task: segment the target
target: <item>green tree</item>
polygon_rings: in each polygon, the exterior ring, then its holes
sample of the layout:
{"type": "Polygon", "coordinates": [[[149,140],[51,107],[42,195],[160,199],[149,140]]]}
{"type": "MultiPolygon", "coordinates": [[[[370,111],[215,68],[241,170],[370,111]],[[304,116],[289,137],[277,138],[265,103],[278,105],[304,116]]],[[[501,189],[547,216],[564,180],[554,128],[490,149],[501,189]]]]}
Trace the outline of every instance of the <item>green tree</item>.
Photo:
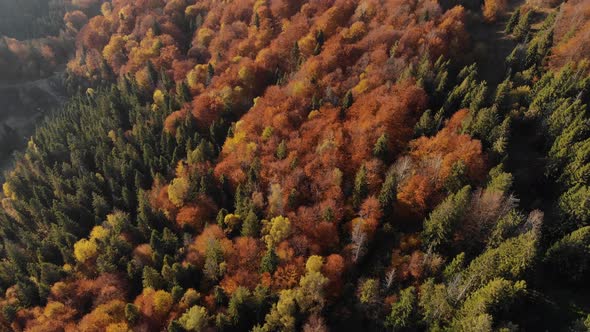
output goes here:
{"type": "Polygon", "coordinates": [[[493,248],[497,247],[504,241],[518,233],[518,230],[524,226],[526,219],[524,215],[523,215],[515,209],[513,209],[505,215],[501,217],[493,228],[488,240],[487,239],[488,247],[493,248]]]}
{"type": "Polygon", "coordinates": [[[266,272],[271,273],[275,271],[277,263],[278,263],[278,258],[275,252],[274,248],[268,248],[265,253],[261,260],[260,271],[262,273],[266,272]]]}
{"type": "Polygon", "coordinates": [[[171,321],[168,327],[168,332],[184,332],[185,330],[181,324],[176,320],[172,320],[174,321],[171,321]]]}
{"type": "Polygon", "coordinates": [[[313,255],[308,258],[306,265],[306,273],[300,280],[299,287],[296,291],[295,296],[299,308],[304,312],[317,312],[322,309],[325,303],[324,294],[324,288],[328,281],[326,277],[321,274],[321,270],[323,265],[323,259],[321,256],[313,255]]]}
{"type": "Polygon", "coordinates": [[[514,28],[514,36],[519,40],[521,40],[525,38],[529,32],[532,19],[533,12],[534,11],[530,10],[525,14],[520,16],[518,22],[518,23],[514,28]]]}
{"type": "Polygon", "coordinates": [[[272,308],[265,318],[265,323],[261,330],[264,331],[281,331],[290,332],[295,331],[296,320],[295,316],[297,308],[297,304],[295,299],[296,291],[292,289],[289,289],[280,291],[278,302],[272,306],[272,308]]]}
{"type": "Polygon", "coordinates": [[[203,331],[208,324],[208,314],[206,308],[197,305],[192,307],[179,318],[178,321],[180,324],[186,331],[197,332],[203,331]]]}
{"type": "Polygon", "coordinates": [[[452,165],[450,173],[445,182],[445,188],[451,193],[457,192],[458,190],[462,189],[464,185],[467,180],[466,175],[466,167],[464,163],[460,160],[452,165]]]}
{"type": "Polygon", "coordinates": [[[507,173],[503,171],[503,166],[504,165],[500,164],[489,171],[489,177],[490,179],[486,187],[486,190],[498,191],[504,193],[509,191],[512,185],[513,177],[511,173],[507,173]]]}
{"type": "MultiPolygon", "coordinates": [[[[473,325],[474,322],[480,322],[483,316],[487,318],[483,321],[494,320],[494,314],[505,312],[509,309],[511,305],[517,298],[523,294],[526,288],[526,283],[523,281],[514,282],[500,278],[498,278],[491,281],[483,287],[472,293],[463,304],[455,320],[452,324],[452,329],[457,330],[470,330],[479,325],[478,323],[473,325]]],[[[490,324],[486,322],[485,325],[490,324]]]]}
{"type": "Polygon", "coordinates": [[[368,307],[375,305],[379,300],[379,287],[380,287],[378,279],[366,279],[360,283],[358,291],[358,298],[360,303],[368,307]]]}
{"type": "Polygon", "coordinates": [[[388,138],[386,134],[382,134],[378,139],[375,144],[373,150],[373,155],[378,158],[385,161],[388,157],[388,138]]]}
{"type": "Polygon", "coordinates": [[[242,236],[248,236],[256,238],[258,236],[260,228],[260,223],[256,214],[253,209],[251,209],[246,217],[246,218],[243,223],[241,233],[242,236]]]}
{"type": "Polygon", "coordinates": [[[558,202],[560,210],[564,212],[564,215],[572,219],[578,223],[576,224],[583,224],[590,220],[590,200],[587,198],[590,197],[590,188],[585,185],[577,184],[570,188],[563,194],[559,198],[558,202]]]}
{"type": "Polygon", "coordinates": [[[448,292],[447,287],[443,284],[436,284],[432,278],[425,281],[420,288],[420,295],[418,304],[423,314],[423,319],[430,328],[432,330],[436,330],[447,324],[453,316],[454,310],[453,306],[449,303],[447,293],[448,292]]]}
{"type": "Polygon", "coordinates": [[[397,177],[394,169],[390,168],[382,185],[378,198],[380,204],[382,209],[386,215],[392,214],[390,210],[397,197],[397,177]]]}
{"type": "Polygon", "coordinates": [[[260,28],[260,18],[258,12],[256,12],[254,16],[254,18],[253,22],[257,30],[258,29],[260,28]]]}
{"type": "Polygon", "coordinates": [[[532,231],[511,238],[501,243],[498,247],[489,249],[484,252],[471,261],[467,268],[462,273],[462,282],[457,287],[457,292],[454,296],[460,297],[470,293],[469,289],[476,289],[496,278],[502,278],[512,280],[518,280],[524,276],[525,272],[529,270],[534,262],[537,254],[537,234],[532,231]]]}
{"type": "Polygon", "coordinates": [[[353,194],[353,206],[356,208],[360,207],[361,204],[368,194],[367,172],[364,163],[357,172],[355,178],[353,194]]]}
{"type": "Polygon", "coordinates": [[[215,70],[212,64],[210,63],[208,63],[207,68],[207,74],[206,81],[206,85],[208,85],[212,82],[211,81],[215,74],[215,70]]]}
{"type": "Polygon", "coordinates": [[[278,146],[276,151],[276,155],[277,159],[282,160],[286,158],[287,156],[287,149],[286,140],[285,142],[284,138],[278,146]]]}
{"type": "Polygon", "coordinates": [[[192,99],[191,96],[190,90],[187,83],[184,81],[180,82],[178,82],[176,86],[176,93],[181,103],[185,103],[190,101],[192,99]]]}
{"type": "Polygon", "coordinates": [[[494,103],[498,108],[504,112],[508,111],[510,106],[510,93],[512,89],[512,83],[508,77],[504,81],[497,86],[496,91],[494,98],[494,103]]]}
{"type": "Polygon", "coordinates": [[[512,33],[517,23],[519,22],[520,18],[520,8],[517,8],[512,14],[506,24],[505,31],[505,33],[509,34],[512,33]]]}
{"type": "Polygon", "coordinates": [[[385,322],[385,326],[396,330],[412,327],[416,322],[416,308],[417,300],[414,287],[408,287],[400,292],[398,301],[392,304],[391,311],[387,317],[385,322]]]}
{"type": "Polygon", "coordinates": [[[212,281],[216,281],[220,278],[224,271],[222,266],[223,260],[223,253],[220,242],[216,239],[212,239],[208,242],[205,254],[205,263],[203,269],[203,273],[208,279],[212,281]]]}
{"type": "Polygon", "coordinates": [[[139,308],[138,310],[137,306],[131,303],[127,303],[125,307],[125,316],[127,321],[131,324],[135,324],[137,321],[140,315],[139,308]]]}
{"type": "Polygon", "coordinates": [[[342,100],[341,107],[341,111],[340,113],[341,117],[344,117],[346,113],[346,109],[347,110],[351,107],[354,102],[352,91],[348,90],[350,91],[347,91],[343,99],[342,100]]]}
{"type": "Polygon", "coordinates": [[[471,188],[465,185],[461,190],[454,194],[449,195],[443,202],[438,205],[424,222],[424,230],[422,234],[425,246],[431,247],[435,249],[448,245],[452,239],[451,237],[456,226],[465,212],[471,196],[471,188]]]}
{"type": "Polygon", "coordinates": [[[550,269],[555,275],[560,277],[559,280],[566,280],[575,283],[583,283],[590,275],[590,226],[585,226],[565,236],[551,246],[545,255],[544,261],[550,269]]]}
{"type": "Polygon", "coordinates": [[[147,62],[148,77],[152,85],[152,86],[156,86],[159,80],[159,74],[154,65],[149,59],[147,62]]]}
{"type": "Polygon", "coordinates": [[[227,314],[233,326],[239,326],[240,320],[243,317],[248,317],[248,313],[247,310],[249,305],[251,294],[247,288],[239,286],[234,292],[231,297],[229,301],[227,314]]]}
{"type": "Polygon", "coordinates": [[[437,124],[431,110],[427,109],[421,116],[414,128],[414,133],[416,137],[426,136],[430,136],[434,134],[436,129],[437,124]]]}
{"type": "Polygon", "coordinates": [[[217,223],[222,229],[225,228],[225,218],[228,213],[228,211],[224,208],[223,208],[219,210],[217,215],[216,220],[217,223]]]}
{"type": "Polygon", "coordinates": [[[142,279],[143,285],[144,288],[148,288],[159,289],[163,288],[164,284],[164,281],[161,276],[159,272],[150,266],[145,266],[143,269],[142,279]]]}

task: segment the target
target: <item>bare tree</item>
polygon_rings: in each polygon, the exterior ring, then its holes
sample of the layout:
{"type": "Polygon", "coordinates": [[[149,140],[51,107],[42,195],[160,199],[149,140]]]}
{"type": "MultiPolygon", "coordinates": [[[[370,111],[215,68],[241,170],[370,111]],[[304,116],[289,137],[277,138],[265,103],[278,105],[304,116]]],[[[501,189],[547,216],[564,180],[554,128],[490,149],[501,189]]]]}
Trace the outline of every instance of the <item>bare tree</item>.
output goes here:
{"type": "Polygon", "coordinates": [[[441,154],[436,154],[428,157],[423,161],[422,166],[427,169],[428,169],[428,174],[433,174],[434,176],[430,180],[434,183],[439,182],[440,170],[442,166],[443,159],[441,154]]]}
{"type": "Polygon", "coordinates": [[[357,262],[360,257],[364,254],[365,248],[366,234],[361,228],[361,223],[357,223],[354,228],[352,234],[351,238],[353,251],[353,262],[357,262]]]}
{"type": "Polygon", "coordinates": [[[527,220],[523,226],[521,233],[525,233],[529,231],[533,231],[536,235],[540,234],[544,218],[544,213],[541,211],[537,209],[530,212],[528,217],[527,220]]]}
{"type": "Polygon", "coordinates": [[[397,269],[393,268],[387,272],[385,278],[384,282],[385,286],[385,291],[386,291],[390,289],[395,279],[396,271],[396,270],[397,269]]]}
{"type": "Polygon", "coordinates": [[[408,156],[404,156],[400,158],[399,158],[392,167],[396,175],[397,180],[398,184],[403,182],[410,174],[412,169],[413,169],[413,163],[410,157],[408,156]]]}
{"type": "Polygon", "coordinates": [[[519,200],[514,195],[505,195],[501,192],[490,190],[477,189],[473,194],[470,205],[465,216],[462,225],[462,233],[466,239],[483,241],[489,237],[489,233],[493,230],[499,219],[503,217],[516,207],[519,200]]]}

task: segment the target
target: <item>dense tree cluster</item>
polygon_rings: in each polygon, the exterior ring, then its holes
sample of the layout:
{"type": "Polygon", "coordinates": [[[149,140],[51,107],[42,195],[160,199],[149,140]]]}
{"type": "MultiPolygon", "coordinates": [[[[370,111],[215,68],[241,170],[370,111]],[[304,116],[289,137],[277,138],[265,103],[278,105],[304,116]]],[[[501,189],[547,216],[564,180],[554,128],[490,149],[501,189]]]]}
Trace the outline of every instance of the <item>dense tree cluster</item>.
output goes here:
{"type": "MultiPolygon", "coordinates": [[[[484,6],[443,6],[434,1],[281,1],[116,0],[102,3],[100,13],[78,29],[75,57],[68,62],[69,83],[79,89],[63,110],[40,126],[2,185],[0,219],[0,326],[17,331],[210,331],[443,330],[454,331],[533,330],[546,327],[530,318],[546,309],[540,296],[552,282],[575,288],[590,277],[588,118],[586,106],[590,99],[588,62],[561,56],[554,42],[572,8],[538,11],[525,4],[506,17],[506,37],[515,44],[497,86],[491,86],[463,52],[470,39],[468,25],[479,19],[480,29],[504,18],[505,2],[485,1],[484,6]]],[[[551,324],[583,330],[590,320],[579,312],[551,324]]]]}

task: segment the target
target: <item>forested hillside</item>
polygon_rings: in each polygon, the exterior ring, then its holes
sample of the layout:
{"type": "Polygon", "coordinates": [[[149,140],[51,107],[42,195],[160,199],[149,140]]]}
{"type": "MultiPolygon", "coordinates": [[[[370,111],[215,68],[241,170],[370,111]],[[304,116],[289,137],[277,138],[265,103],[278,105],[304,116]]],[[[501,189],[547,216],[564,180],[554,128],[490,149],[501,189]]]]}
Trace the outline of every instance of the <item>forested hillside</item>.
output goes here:
{"type": "MultiPolygon", "coordinates": [[[[75,52],[75,38],[79,29],[87,22],[87,17],[98,13],[99,1],[41,0],[1,0],[0,5],[0,154],[0,171],[4,172],[7,167],[13,163],[12,152],[23,148],[33,132],[36,124],[44,116],[50,113],[51,109],[59,107],[66,94],[63,87],[62,76],[67,61],[75,52]]],[[[5,178],[0,174],[0,179],[5,178]]]]}
{"type": "Polygon", "coordinates": [[[66,11],[63,21],[75,38],[64,82],[72,94],[65,107],[40,124],[6,178],[0,198],[0,327],[9,331],[590,331],[590,121],[587,106],[590,101],[590,0],[551,1],[321,0],[115,0],[71,2],[86,11],[66,11]]]}

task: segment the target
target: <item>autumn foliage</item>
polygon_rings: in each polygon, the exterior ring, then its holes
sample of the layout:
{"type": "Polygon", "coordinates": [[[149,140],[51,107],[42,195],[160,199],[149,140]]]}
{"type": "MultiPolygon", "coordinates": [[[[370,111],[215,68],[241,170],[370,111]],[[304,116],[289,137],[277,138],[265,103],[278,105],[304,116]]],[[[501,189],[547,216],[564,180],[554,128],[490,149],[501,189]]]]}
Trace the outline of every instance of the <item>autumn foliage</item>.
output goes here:
{"type": "Polygon", "coordinates": [[[590,27],[590,2],[583,0],[564,3],[561,7],[555,23],[553,38],[553,42],[555,46],[552,51],[550,62],[553,67],[559,68],[571,61],[576,62],[586,58],[590,51],[588,48],[589,37],[587,32],[590,27]]]}
{"type": "MultiPolygon", "coordinates": [[[[75,55],[67,65],[69,76],[88,85],[118,81],[109,100],[100,97],[108,88],[88,89],[80,99],[107,109],[123,127],[96,134],[100,152],[109,156],[105,162],[88,151],[72,157],[72,165],[55,162],[54,168],[74,173],[85,159],[107,168],[111,162],[124,165],[105,174],[96,171],[84,179],[110,195],[88,198],[87,210],[78,216],[87,224],[60,240],[71,247],[60,262],[45,303],[15,310],[14,330],[146,331],[151,330],[249,330],[257,324],[264,331],[303,329],[320,332],[326,327],[321,311],[352,294],[362,264],[376,264],[389,272],[382,283],[384,294],[403,285],[417,284],[439,271],[444,259],[424,249],[419,235],[420,223],[454,188],[453,183],[483,185],[489,166],[481,141],[469,135],[463,124],[479,110],[444,106],[440,99],[449,94],[451,82],[444,64],[447,57],[460,59],[469,39],[465,29],[466,9],[459,5],[445,9],[435,1],[366,0],[305,1],[117,0],[102,4],[99,15],[89,18],[79,10],[66,14],[67,26],[77,30],[75,55]],[[440,116],[430,135],[417,135],[416,125],[435,108],[440,116]],[[390,251],[385,259],[369,257],[375,247],[390,251]],[[127,211],[114,217],[110,210],[114,206],[127,211]]],[[[359,288],[363,305],[376,305],[380,285],[377,278],[364,280],[359,288]]],[[[13,203],[19,181],[7,182],[3,204],[18,219],[13,203]]],[[[505,4],[486,0],[483,15],[491,21],[501,13],[505,4]]],[[[92,185],[85,183],[62,195],[65,201],[79,196],[92,185]]],[[[352,308],[335,310],[335,320],[352,308]]],[[[75,223],[64,218],[55,220],[56,225],[75,223]]],[[[10,48],[19,51],[19,44],[9,40],[10,48]]],[[[54,149],[75,145],[67,140],[54,149]]],[[[33,194],[45,201],[45,190],[33,194]]],[[[98,5],[79,1],[84,8],[98,5]]],[[[389,297],[387,309],[396,301],[389,297]]]]}
{"type": "Polygon", "coordinates": [[[503,15],[507,7],[507,0],[485,0],[484,3],[482,12],[484,17],[487,22],[495,22],[499,17],[499,16],[503,15]]]}

